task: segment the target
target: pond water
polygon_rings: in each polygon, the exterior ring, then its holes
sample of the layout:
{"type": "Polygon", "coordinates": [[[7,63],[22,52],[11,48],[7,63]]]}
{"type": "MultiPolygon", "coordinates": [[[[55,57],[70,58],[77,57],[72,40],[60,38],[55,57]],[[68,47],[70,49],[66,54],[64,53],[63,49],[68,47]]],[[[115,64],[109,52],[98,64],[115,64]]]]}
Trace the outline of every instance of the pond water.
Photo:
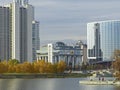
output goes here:
{"type": "Polygon", "coordinates": [[[0,79],[0,90],[120,90],[120,87],[119,86],[107,85],[85,85],[79,84],[79,80],[85,80],[82,78],[48,78],[44,79],[0,79]]]}

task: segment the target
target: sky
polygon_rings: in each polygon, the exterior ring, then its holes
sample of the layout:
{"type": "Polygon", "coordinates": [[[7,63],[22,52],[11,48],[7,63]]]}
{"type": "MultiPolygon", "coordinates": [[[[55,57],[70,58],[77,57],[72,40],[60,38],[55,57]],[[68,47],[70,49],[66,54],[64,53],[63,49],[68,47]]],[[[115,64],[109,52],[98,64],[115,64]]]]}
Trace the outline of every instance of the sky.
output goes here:
{"type": "MultiPolygon", "coordinates": [[[[90,22],[96,21],[111,20],[120,20],[120,0],[29,0],[29,3],[33,5],[35,8],[35,19],[40,22],[40,38],[41,42],[49,41],[56,40],[54,41],[67,40],[86,40],[87,32],[87,23],[90,22]]],[[[0,5],[6,4],[10,2],[12,2],[12,0],[1,0],[0,3],[0,5]]]]}

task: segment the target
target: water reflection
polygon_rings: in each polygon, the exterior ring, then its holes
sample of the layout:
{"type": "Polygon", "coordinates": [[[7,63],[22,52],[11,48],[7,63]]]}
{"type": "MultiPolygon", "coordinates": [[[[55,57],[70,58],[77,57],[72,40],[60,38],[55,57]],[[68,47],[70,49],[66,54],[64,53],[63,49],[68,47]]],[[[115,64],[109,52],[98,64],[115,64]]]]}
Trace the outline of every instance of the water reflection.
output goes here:
{"type": "Polygon", "coordinates": [[[79,78],[64,78],[56,79],[50,78],[52,79],[0,79],[0,90],[120,90],[120,87],[116,86],[108,85],[83,85],[79,84],[79,80],[82,80],[79,78]]]}

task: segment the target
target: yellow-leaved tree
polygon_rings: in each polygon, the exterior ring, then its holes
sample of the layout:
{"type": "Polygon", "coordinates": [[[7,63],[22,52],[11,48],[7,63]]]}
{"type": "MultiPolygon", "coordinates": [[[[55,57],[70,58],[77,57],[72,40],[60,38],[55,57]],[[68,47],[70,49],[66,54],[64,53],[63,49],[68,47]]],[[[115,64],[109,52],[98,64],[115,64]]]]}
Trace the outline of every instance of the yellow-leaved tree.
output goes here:
{"type": "Polygon", "coordinates": [[[115,71],[115,76],[119,81],[120,79],[120,50],[115,50],[114,55],[115,62],[114,60],[113,64],[113,68],[115,71]]]}
{"type": "Polygon", "coordinates": [[[66,66],[65,62],[61,60],[58,64],[57,67],[57,72],[59,73],[63,73],[66,67],[66,66]]]}
{"type": "Polygon", "coordinates": [[[0,73],[7,73],[8,71],[8,64],[6,60],[5,60],[1,62],[0,63],[0,73]]]}
{"type": "Polygon", "coordinates": [[[16,73],[16,67],[18,63],[19,65],[19,61],[15,59],[12,59],[7,62],[8,64],[8,73],[16,73]]]}
{"type": "Polygon", "coordinates": [[[33,70],[33,66],[32,63],[28,62],[23,62],[25,63],[21,64],[21,72],[24,73],[31,73],[35,70],[33,70]]]}

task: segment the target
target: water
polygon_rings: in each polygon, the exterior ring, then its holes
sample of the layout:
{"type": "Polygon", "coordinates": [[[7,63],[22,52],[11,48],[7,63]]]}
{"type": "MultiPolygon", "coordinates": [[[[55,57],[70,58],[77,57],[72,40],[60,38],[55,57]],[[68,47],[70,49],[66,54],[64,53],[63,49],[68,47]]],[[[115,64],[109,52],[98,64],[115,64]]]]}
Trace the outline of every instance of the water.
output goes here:
{"type": "Polygon", "coordinates": [[[83,80],[84,79],[76,78],[50,78],[46,79],[0,79],[0,90],[120,90],[120,87],[111,85],[83,85],[79,84],[79,80],[83,80]]]}

